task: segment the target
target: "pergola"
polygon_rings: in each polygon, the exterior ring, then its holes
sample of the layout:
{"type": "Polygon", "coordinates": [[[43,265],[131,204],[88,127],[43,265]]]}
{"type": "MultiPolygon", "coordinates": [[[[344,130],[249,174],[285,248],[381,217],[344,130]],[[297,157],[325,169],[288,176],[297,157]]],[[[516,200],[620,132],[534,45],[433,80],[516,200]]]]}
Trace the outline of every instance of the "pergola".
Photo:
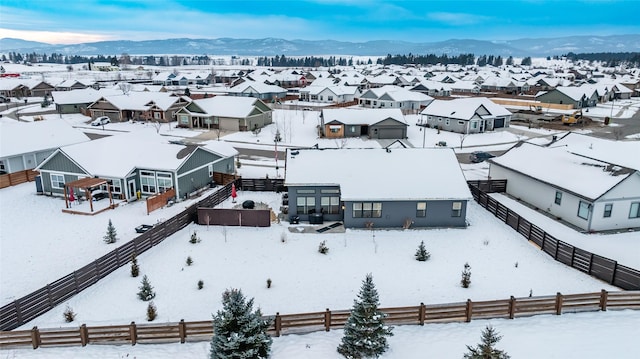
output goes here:
{"type": "Polygon", "coordinates": [[[84,190],[85,196],[89,202],[91,212],[93,212],[92,191],[104,184],[106,184],[109,199],[110,207],[113,207],[113,202],[111,190],[108,180],[99,178],[83,178],[78,180],[69,182],[64,184],[64,189],[65,205],[67,209],[70,208],[68,193],[68,188],[80,188],[84,190]]]}

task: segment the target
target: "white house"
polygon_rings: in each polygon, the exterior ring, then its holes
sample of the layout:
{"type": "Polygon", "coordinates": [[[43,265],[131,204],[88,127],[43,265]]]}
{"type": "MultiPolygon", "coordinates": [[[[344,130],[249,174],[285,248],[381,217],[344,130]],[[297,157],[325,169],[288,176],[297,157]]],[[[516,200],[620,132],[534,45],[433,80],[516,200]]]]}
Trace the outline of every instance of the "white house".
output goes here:
{"type": "Polygon", "coordinates": [[[495,179],[507,179],[507,194],[519,199],[553,216],[563,220],[586,231],[617,230],[640,227],[640,161],[637,156],[640,152],[640,142],[618,142],[598,139],[587,136],[571,134],[565,138],[547,147],[526,143],[513,148],[500,157],[490,159],[490,178],[495,179]]]}
{"type": "Polygon", "coordinates": [[[425,94],[408,90],[408,89],[392,85],[389,85],[377,88],[372,88],[362,93],[359,99],[359,103],[362,107],[373,108],[398,108],[406,112],[419,110],[433,101],[433,98],[425,94]]]}

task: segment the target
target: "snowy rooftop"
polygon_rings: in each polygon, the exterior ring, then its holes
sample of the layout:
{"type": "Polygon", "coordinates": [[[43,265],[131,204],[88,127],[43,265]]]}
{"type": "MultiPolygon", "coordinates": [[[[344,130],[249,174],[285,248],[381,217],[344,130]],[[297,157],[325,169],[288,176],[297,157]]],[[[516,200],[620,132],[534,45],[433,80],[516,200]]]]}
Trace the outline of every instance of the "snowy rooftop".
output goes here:
{"type": "Polygon", "coordinates": [[[371,125],[375,124],[388,118],[394,119],[402,123],[407,123],[402,112],[399,108],[391,109],[360,109],[337,108],[335,109],[322,109],[322,117],[325,125],[326,124],[332,121],[337,121],[343,124],[350,125],[362,125],[366,124],[371,125]]]}
{"type": "Polygon", "coordinates": [[[50,149],[55,149],[59,147],[89,141],[89,138],[81,131],[72,127],[63,120],[46,120],[44,121],[36,121],[28,123],[20,122],[0,122],[0,157],[7,157],[50,149]]]}
{"type": "Polygon", "coordinates": [[[91,103],[98,100],[101,97],[122,94],[122,90],[110,89],[102,89],[98,91],[92,88],[85,88],[87,89],[82,89],[67,91],[54,91],[51,93],[54,101],[57,104],[68,104],[91,103]]]}
{"type": "MultiPolygon", "coordinates": [[[[92,175],[98,176],[122,178],[136,168],[170,171],[176,170],[187,158],[184,154],[185,145],[170,143],[170,141],[180,141],[180,139],[159,135],[152,128],[147,131],[138,131],[131,133],[111,136],[88,142],[64,147],[60,150],[65,153],[79,165],[92,175]]],[[[230,145],[220,141],[210,141],[202,147],[223,157],[238,154],[230,145]]]]}
{"type": "Polygon", "coordinates": [[[288,152],[286,164],[285,184],[289,186],[302,185],[340,185],[343,200],[351,201],[360,200],[424,200],[471,199],[471,194],[454,153],[452,149],[412,149],[393,149],[389,152],[385,149],[349,149],[299,150],[299,154],[293,156],[288,152]]]}
{"type": "Polygon", "coordinates": [[[597,199],[630,175],[630,170],[617,166],[613,166],[606,162],[594,160],[569,152],[568,147],[543,147],[527,143],[523,143],[520,147],[513,148],[501,156],[494,158],[488,161],[514,170],[531,177],[593,200],[597,199]]]}
{"type": "Polygon", "coordinates": [[[568,151],[574,153],[590,158],[640,171],[640,145],[640,141],[615,141],[574,133],[570,133],[552,145],[552,147],[567,146],[568,151]]]}
{"type": "Polygon", "coordinates": [[[208,115],[214,116],[234,118],[244,118],[249,116],[254,109],[254,105],[259,100],[253,97],[229,96],[214,96],[216,97],[205,98],[192,101],[208,115]]]}
{"type": "Polygon", "coordinates": [[[423,115],[429,115],[468,120],[474,117],[478,109],[482,106],[493,116],[507,116],[511,115],[511,112],[502,106],[493,102],[487,98],[481,97],[477,97],[475,98],[462,98],[451,100],[434,100],[420,113],[423,115]]]}

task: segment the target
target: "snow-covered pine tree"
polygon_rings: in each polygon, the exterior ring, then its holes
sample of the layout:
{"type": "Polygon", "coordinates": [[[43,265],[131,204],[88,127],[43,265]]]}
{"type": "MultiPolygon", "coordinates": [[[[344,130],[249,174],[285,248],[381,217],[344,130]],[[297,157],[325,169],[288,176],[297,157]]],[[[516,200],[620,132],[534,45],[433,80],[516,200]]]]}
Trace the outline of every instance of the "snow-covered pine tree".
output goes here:
{"type": "Polygon", "coordinates": [[[468,353],[464,354],[464,359],[508,359],[511,357],[505,352],[495,348],[496,343],[502,338],[491,326],[486,326],[482,333],[481,343],[475,348],[467,345],[468,353]]]}
{"type": "Polygon", "coordinates": [[[133,277],[137,277],[139,274],[139,266],[137,262],[137,258],[135,253],[132,253],[131,256],[131,270],[130,268],[131,276],[133,277]]]}
{"type": "Polygon", "coordinates": [[[112,223],[111,219],[109,219],[108,223],[107,232],[105,236],[103,238],[106,243],[111,244],[116,242],[117,240],[117,235],[116,230],[112,223]]]}
{"type": "Polygon", "coordinates": [[[387,336],[393,336],[392,328],[385,325],[383,320],[387,316],[378,310],[379,300],[378,293],[373,282],[371,274],[367,274],[357,298],[355,299],[353,308],[344,328],[344,335],[341,343],[337,348],[337,352],[349,359],[364,358],[377,358],[388,349],[387,336]]]}
{"type": "Polygon", "coordinates": [[[153,290],[153,288],[150,283],[147,276],[145,275],[144,274],[141,284],[140,288],[139,286],[140,291],[138,292],[138,296],[141,300],[146,301],[148,301],[154,298],[156,294],[153,290]]]}
{"type": "Polygon", "coordinates": [[[461,286],[464,288],[469,288],[471,282],[470,278],[471,276],[470,265],[467,263],[465,263],[461,278],[461,286]]]}
{"type": "Polygon", "coordinates": [[[430,254],[426,249],[423,241],[422,240],[415,254],[415,256],[416,260],[421,261],[425,261],[429,259],[430,258],[430,254]]]}
{"type": "Polygon", "coordinates": [[[260,309],[253,311],[253,298],[247,301],[240,289],[229,289],[222,294],[223,308],[213,316],[213,330],[215,334],[211,340],[210,359],[240,359],[244,358],[263,359],[268,357],[271,349],[272,339],[266,332],[271,323],[263,318],[260,309]]]}

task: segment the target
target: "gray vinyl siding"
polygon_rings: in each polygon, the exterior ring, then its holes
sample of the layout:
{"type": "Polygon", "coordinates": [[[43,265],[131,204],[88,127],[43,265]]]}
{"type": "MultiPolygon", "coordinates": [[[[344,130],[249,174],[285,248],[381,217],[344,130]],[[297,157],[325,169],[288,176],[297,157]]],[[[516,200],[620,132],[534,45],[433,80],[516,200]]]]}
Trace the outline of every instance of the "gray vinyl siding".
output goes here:
{"type": "Polygon", "coordinates": [[[56,104],[56,110],[59,114],[80,113],[82,109],[86,110],[90,103],[83,103],[81,104],[56,104]]]}
{"type": "Polygon", "coordinates": [[[353,202],[344,202],[345,207],[344,214],[344,225],[348,228],[365,228],[365,222],[374,222],[374,228],[402,228],[408,218],[413,222],[411,228],[430,227],[466,227],[466,214],[467,200],[454,201],[450,200],[436,201],[427,201],[426,217],[417,217],[417,203],[420,201],[378,201],[372,200],[363,202],[382,202],[382,216],[378,218],[353,218],[353,202]],[[461,209],[460,216],[456,217],[452,217],[452,208],[453,202],[461,202],[461,209]]]}
{"type": "Polygon", "coordinates": [[[235,172],[235,162],[233,157],[230,157],[219,161],[214,164],[213,168],[214,172],[226,173],[231,174],[235,172]]]}
{"type": "Polygon", "coordinates": [[[403,139],[407,137],[407,125],[395,120],[391,119],[386,119],[370,126],[369,129],[369,137],[375,139],[382,138],[403,139]]]}
{"type": "MultiPolygon", "coordinates": [[[[62,189],[56,189],[52,188],[51,179],[51,173],[57,173],[54,171],[50,172],[41,172],[41,176],[43,188],[44,193],[51,194],[57,194],[62,195],[65,191],[62,189]]],[[[69,182],[77,180],[80,176],[74,175],[64,174],[65,183],[69,183],[69,182]]]]}
{"type": "Polygon", "coordinates": [[[8,158],[7,162],[9,171],[8,172],[10,173],[25,170],[24,161],[22,156],[14,156],[16,157],[12,157],[8,158]]]}
{"type": "Polygon", "coordinates": [[[359,125],[346,125],[345,123],[344,128],[344,137],[357,137],[361,136],[361,126],[359,125]]]}
{"type": "Polygon", "coordinates": [[[72,173],[87,174],[83,170],[74,163],[66,156],[60,152],[57,152],[53,157],[49,158],[47,162],[41,167],[41,170],[46,171],[56,171],[63,172],[72,173]]]}
{"type": "Polygon", "coordinates": [[[47,151],[43,151],[36,153],[36,165],[42,164],[41,163],[54,152],[54,150],[45,150],[47,151]]]}
{"type": "Polygon", "coordinates": [[[196,148],[189,158],[181,165],[177,172],[179,177],[182,173],[188,172],[194,169],[208,164],[217,160],[221,158],[221,157],[210,152],[203,150],[199,148],[196,148]]]}
{"type": "Polygon", "coordinates": [[[178,187],[179,193],[175,194],[179,198],[183,198],[190,193],[195,191],[201,188],[208,186],[212,180],[209,176],[208,165],[202,168],[183,176],[178,177],[178,187]]]}
{"type": "Polygon", "coordinates": [[[552,90],[535,98],[537,100],[543,102],[549,103],[562,104],[568,104],[573,105],[574,108],[579,108],[583,107],[581,101],[577,101],[557,90],[552,90]]]}
{"type": "MultiPolygon", "coordinates": [[[[299,196],[308,197],[315,197],[315,212],[320,214],[321,208],[321,197],[330,195],[321,193],[322,188],[323,189],[339,190],[339,186],[306,186],[302,187],[298,186],[288,186],[289,210],[289,215],[298,215],[301,221],[309,221],[309,215],[297,213],[297,199],[299,196]],[[298,194],[297,189],[308,190],[315,190],[315,194],[298,194]]],[[[324,214],[323,218],[326,221],[341,221],[343,216],[341,208],[338,214],[324,214]]],[[[335,196],[341,196],[338,192],[335,196]]]]}

